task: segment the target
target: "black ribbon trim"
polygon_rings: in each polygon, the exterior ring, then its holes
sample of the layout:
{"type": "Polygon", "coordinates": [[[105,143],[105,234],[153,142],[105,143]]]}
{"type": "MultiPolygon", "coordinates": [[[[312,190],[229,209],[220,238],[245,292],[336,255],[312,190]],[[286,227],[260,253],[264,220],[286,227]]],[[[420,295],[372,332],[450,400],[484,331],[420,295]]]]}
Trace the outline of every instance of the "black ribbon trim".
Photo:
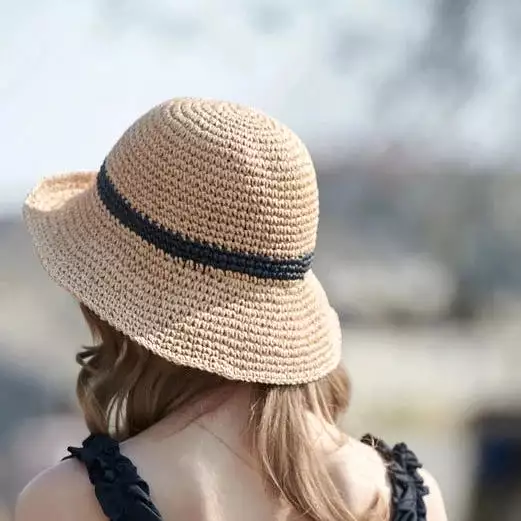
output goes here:
{"type": "Polygon", "coordinates": [[[313,252],[294,259],[279,259],[267,256],[238,251],[231,251],[218,246],[189,239],[178,233],[167,229],[160,224],[154,222],[147,216],[134,209],[130,204],[118,191],[109,177],[104,162],[97,176],[97,190],[101,200],[109,212],[124,226],[152,245],[173,257],[192,261],[199,264],[227,271],[237,272],[263,279],[294,280],[303,279],[305,273],[310,269],[313,258],[313,252]]]}

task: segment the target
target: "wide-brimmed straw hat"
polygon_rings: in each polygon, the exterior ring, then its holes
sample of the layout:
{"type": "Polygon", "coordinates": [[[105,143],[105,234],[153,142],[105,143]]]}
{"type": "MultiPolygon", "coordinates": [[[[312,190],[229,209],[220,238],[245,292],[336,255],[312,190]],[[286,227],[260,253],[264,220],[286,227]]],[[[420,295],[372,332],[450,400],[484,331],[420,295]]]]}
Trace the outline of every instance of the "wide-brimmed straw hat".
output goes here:
{"type": "Polygon", "coordinates": [[[50,276],[102,319],[154,353],[176,363],[215,373],[230,379],[273,384],[294,384],[316,381],[338,366],[340,355],[340,326],[321,286],[311,270],[318,220],[318,197],[315,173],[308,151],[298,137],[284,125],[256,110],[227,102],[182,98],[168,101],[147,112],[128,129],[107,156],[99,171],[74,173],[46,179],[28,197],[23,212],[40,258],[50,276]]]}

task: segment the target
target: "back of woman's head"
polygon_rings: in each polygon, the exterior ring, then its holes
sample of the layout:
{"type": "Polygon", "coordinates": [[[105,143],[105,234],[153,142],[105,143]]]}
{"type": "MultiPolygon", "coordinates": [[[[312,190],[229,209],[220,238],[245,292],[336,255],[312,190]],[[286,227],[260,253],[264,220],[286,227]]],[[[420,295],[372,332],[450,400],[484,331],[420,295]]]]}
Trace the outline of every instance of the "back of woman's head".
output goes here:
{"type": "Polygon", "coordinates": [[[338,367],[341,356],[341,330],[339,320],[312,268],[318,224],[318,187],[312,159],[304,143],[287,126],[258,110],[225,101],[176,97],[156,106],[135,121],[124,133],[105,158],[98,171],[73,173],[44,180],[28,197],[23,212],[41,262],[52,277],[82,303],[97,342],[79,355],[78,394],[90,429],[95,433],[109,432],[120,439],[129,438],[189,403],[201,403],[207,394],[222,394],[225,388],[241,385],[251,392],[247,438],[270,493],[293,505],[300,513],[318,521],[344,521],[351,518],[343,498],[329,475],[324,455],[313,442],[308,417],[333,424],[347,407],[349,389],[345,373],[338,367]]]}
{"type": "Polygon", "coordinates": [[[329,474],[323,455],[314,444],[306,412],[313,413],[324,422],[335,423],[348,406],[349,384],[345,371],[340,367],[317,382],[298,385],[277,385],[234,382],[214,374],[174,364],[145,349],[99,318],[83,304],[81,309],[93,335],[94,345],[85,348],[76,357],[81,366],[77,386],[78,397],[89,428],[93,433],[108,433],[120,440],[132,437],[185,406],[198,403],[210,394],[222,392],[233,386],[248,386],[250,393],[249,418],[245,438],[258,462],[268,493],[292,505],[297,511],[311,519],[319,521],[344,521],[352,518],[345,501],[329,474]]]}

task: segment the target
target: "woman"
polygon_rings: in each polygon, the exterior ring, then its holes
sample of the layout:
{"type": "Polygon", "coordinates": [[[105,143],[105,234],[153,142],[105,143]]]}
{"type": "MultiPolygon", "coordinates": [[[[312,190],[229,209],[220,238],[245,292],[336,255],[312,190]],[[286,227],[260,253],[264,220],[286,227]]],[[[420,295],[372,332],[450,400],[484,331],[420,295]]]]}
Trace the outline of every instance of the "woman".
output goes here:
{"type": "Polygon", "coordinates": [[[77,356],[81,367],[76,390],[91,434],[80,448],[69,448],[70,457],[34,480],[19,497],[16,520],[116,520],[255,521],[309,519],[319,521],[370,520],[444,521],[446,517],[438,486],[403,443],[392,449],[369,435],[359,442],[342,434],[335,424],[348,405],[349,387],[345,372],[339,365],[341,344],[339,322],[311,268],[318,220],[317,188],[313,165],[305,146],[288,128],[262,113],[231,103],[192,99],[174,99],[152,109],[127,130],[96,173],[76,173],[43,181],[28,198],[23,212],[37,251],[47,272],[78,300],[95,342],[77,356]]]}

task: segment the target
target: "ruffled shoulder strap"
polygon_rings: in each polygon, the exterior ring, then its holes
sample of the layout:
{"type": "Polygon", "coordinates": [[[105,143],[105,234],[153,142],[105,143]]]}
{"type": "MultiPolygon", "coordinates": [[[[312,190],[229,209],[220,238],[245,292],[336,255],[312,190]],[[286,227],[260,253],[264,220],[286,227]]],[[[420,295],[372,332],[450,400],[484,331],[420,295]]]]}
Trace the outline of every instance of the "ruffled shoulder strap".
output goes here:
{"type": "Polygon", "coordinates": [[[426,506],[423,498],[430,492],[418,471],[422,466],[413,452],[409,449],[405,443],[399,443],[392,448],[381,440],[367,433],[362,439],[362,442],[373,447],[379,453],[386,463],[392,489],[391,508],[391,521],[426,521],[427,517],[426,506]]]}
{"type": "Polygon", "coordinates": [[[151,500],[149,486],[138,474],[136,468],[131,461],[120,453],[119,442],[106,435],[90,435],[83,443],[81,448],[69,447],[70,456],[67,458],[75,458],[85,465],[91,482],[94,486],[96,496],[105,515],[112,521],[161,521],[161,515],[151,500]]]}

